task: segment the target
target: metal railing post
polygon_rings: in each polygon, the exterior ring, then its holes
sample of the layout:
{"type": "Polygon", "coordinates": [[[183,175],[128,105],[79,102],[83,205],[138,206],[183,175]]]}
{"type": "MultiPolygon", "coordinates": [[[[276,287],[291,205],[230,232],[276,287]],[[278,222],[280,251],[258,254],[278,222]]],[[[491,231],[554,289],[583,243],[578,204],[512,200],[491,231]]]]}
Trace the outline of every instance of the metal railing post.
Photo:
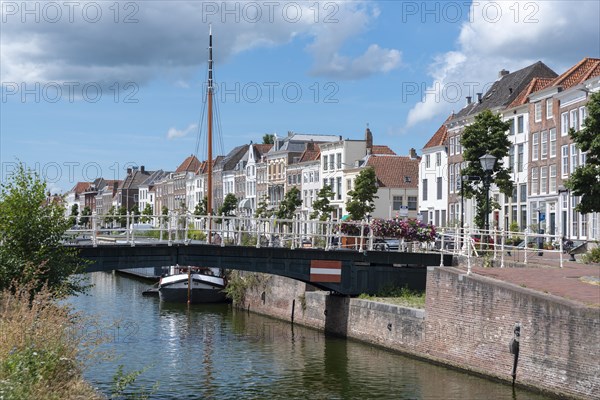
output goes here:
{"type": "MultiPolygon", "coordinates": [[[[135,223],[135,219],[132,219],[131,230],[131,247],[133,247],[135,246],[135,242],[134,231],[135,231],[134,227],[135,223]]],[[[133,216],[133,211],[132,214],[133,216]]]]}
{"type": "Polygon", "coordinates": [[[563,241],[561,237],[559,240],[559,248],[560,256],[559,261],[560,259],[560,268],[563,268],[563,241]]]}
{"type": "Polygon", "coordinates": [[[469,226],[468,233],[469,233],[468,238],[464,235],[464,241],[467,247],[467,275],[470,275],[472,270],[471,259],[471,247],[470,249],[471,244],[470,241],[471,237],[470,233],[471,229],[469,226]]]}
{"type": "Polygon", "coordinates": [[[368,250],[371,251],[373,250],[373,247],[374,235],[372,227],[371,227],[369,223],[369,243],[368,250]]]}
{"type": "Polygon", "coordinates": [[[359,247],[358,251],[361,252],[363,252],[363,248],[364,232],[364,220],[361,220],[360,240],[359,247]]]}
{"type": "Polygon", "coordinates": [[[505,264],[504,266],[505,240],[505,231],[503,228],[501,231],[501,263],[500,268],[504,268],[505,264]]]}
{"type": "Polygon", "coordinates": [[[525,230],[524,237],[524,264],[527,265],[527,261],[528,257],[527,258],[528,252],[528,240],[527,233],[525,230]]]}
{"type": "Polygon", "coordinates": [[[168,246],[172,246],[171,229],[172,223],[171,219],[172,215],[172,213],[169,209],[167,216],[167,234],[168,246]]]}
{"type": "Polygon", "coordinates": [[[185,245],[188,245],[190,240],[188,236],[189,232],[189,223],[188,218],[190,214],[187,212],[186,211],[184,222],[185,225],[184,242],[185,245]]]}
{"type": "Polygon", "coordinates": [[[444,265],[443,260],[444,242],[444,235],[445,231],[442,227],[441,235],[440,252],[440,267],[443,267],[444,265]]]}
{"type": "Polygon", "coordinates": [[[236,217],[236,220],[238,224],[238,236],[237,245],[240,246],[242,245],[242,223],[242,217],[236,217]]]}
{"type": "Polygon", "coordinates": [[[92,237],[92,243],[93,247],[97,247],[97,216],[95,210],[92,214],[92,230],[93,228],[92,237]]]}
{"type": "Polygon", "coordinates": [[[220,242],[221,247],[225,247],[225,232],[224,228],[226,220],[228,221],[227,217],[222,217],[221,222],[221,244],[220,242]]]}
{"type": "Polygon", "coordinates": [[[130,212],[128,211],[126,211],[126,243],[130,243],[130,212]]]}
{"type": "Polygon", "coordinates": [[[260,248],[261,247],[260,238],[261,240],[260,233],[260,226],[262,222],[261,220],[257,218],[256,221],[256,248],[260,248]]]}
{"type": "Polygon", "coordinates": [[[297,229],[296,224],[296,215],[292,216],[292,240],[290,248],[292,249],[292,250],[296,248],[296,233],[297,229]]]}

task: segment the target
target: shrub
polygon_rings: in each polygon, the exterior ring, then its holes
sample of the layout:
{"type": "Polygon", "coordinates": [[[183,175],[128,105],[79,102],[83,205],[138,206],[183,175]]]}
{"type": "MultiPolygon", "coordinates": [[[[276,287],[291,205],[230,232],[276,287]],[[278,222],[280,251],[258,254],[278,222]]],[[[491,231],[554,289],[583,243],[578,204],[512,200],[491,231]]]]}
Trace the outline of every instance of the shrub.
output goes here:
{"type": "Polygon", "coordinates": [[[583,262],[587,264],[594,263],[600,263],[600,247],[595,247],[582,256],[582,258],[583,262]]]}

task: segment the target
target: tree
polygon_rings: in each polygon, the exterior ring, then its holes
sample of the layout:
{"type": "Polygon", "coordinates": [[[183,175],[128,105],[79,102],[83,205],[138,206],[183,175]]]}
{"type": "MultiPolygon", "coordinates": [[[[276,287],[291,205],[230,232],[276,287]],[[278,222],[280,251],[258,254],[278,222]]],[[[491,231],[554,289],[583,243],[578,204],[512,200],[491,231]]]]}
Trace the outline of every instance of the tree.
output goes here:
{"type": "MultiPolygon", "coordinates": [[[[507,132],[510,126],[508,122],[503,122],[499,114],[495,114],[487,109],[475,116],[474,123],[466,127],[461,138],[461,144],[463,148],[463,159],[469,164],[461,171],[461,175],[477,176],[481,178],[480,182],[484,182],[486,174],[481,165],[479,158],[487,153],[496,157],[496,162],[493,169],[490,184],[494,182],[502,194],[512,195],[513,185],[509,170],[503,166],[503,158],[508,155],[511,144],[507,136],[507,132]]],[[[485,223],[486,201],[486,192],[483,184],[470,181],[462,181],[464,195],[468,198],[477,198],[477,208],[474,223],[483,230],[485,223]]],[[[490,210],[500,206],[495,202],[490,205],[490,210]]]]}
{"type": "Polygon", "coordinates": [[[317,194],[317,199],[313,203],[312,207],[313,211],[310,215],[310,219],[317,219],[321,221],[326,221],[330,218],[331,214],[334,210],[334,208],[330,203],[330,199],[334,194],[330,185],[325,185],[317,194]]]}
{"type": "Polygon", "coordinates": [[[6,183],[0,186],[0,237],[2,241],[0,248],[0,290],[11,288],[13,284],[32,284],[34,291],[40,290],[46,284],[56,295],[66,295],[84,291],[86,287],[80,279],[70,276],[83,272],[86,263],[78,257],[77,249],[66,247],[62,243],[64,234],[71,225],[69,220],[65,215],[64,207],[54,202],[46,202],[46,185],[37,175],[20,164],[15,174],[8,178],[6,183]]]}
{"type": "Polygon", "coordinates": [[[132,215],[133,213],[133,223],[138,223],[138,222],[140,218],[141,212],[140,212],[138,204],[136,204],[132,207],[131,212],[132,215]]]}
{"type": "Polygon", "coordinates": [[[109,208],[107,216],[103,218],[103,220],[105,224],[111,224],[115,222],[117,222],[117,216],[116,218],[117,212],[116,208],[114,205],[109,208]]]}
{"type": "Polygon", "coordinates": [[[140,219],[141,222],[144,223],[148,223],[152,220],[151,216],[153,215],[153,209],[151,204],[147,203],[143,211],[142,210],[142,215],[143,215],[140,219]]]}
{"type": "Polygon", "coordinates": [[[207,196],[203,196],[205,197],[196,205],[194,212],[195,215],[207,215],[207,212],[208,200],[207,196]]]}
{"type": "Polygon", "coordinates": [[[348,194],[350,197],[346,203],[346,208],[352,220],[357,221],[362,220],[367,213],[373,212],[375,208],[374,199],[378,198],[376,194],[378,190],[377,181],[375,170],[371,167],[367,167],[359,173],[355,181],[354,190],[349,191],[348,194]]]}
{"type": "Polygon", "coordinates": [[[275,213],[276,217],[282,219],[293,219],[296,210],[302,203],[300,196],[300,192],[298,188],[294,186],[285,194],[284,198],[281,202],[279,207],[275,213]]]}
{"type": "Polygon", "coordinates": [[[69,222],[70,226],[74,226],[77,225],[77,217],[79,214],[78,208],[78,204],[76,202],[71,208],[71,213],[69,218],[69,222]]]}
{"type": "MultiPolygon", "coordinates": [[[[233,215],[233,211],[235,211],[237,207],[238,201],[234,194],[230,193],[228,193],[225,197],[223,203],[219,208],[218,211],[218,215],[223,216],[229,216],[233,215]]],[[[220,218],[217,222],[217,224],[221,222],[220,218]]]]}
{"type": "Polygon", "coordinates": [[[263,140],[263,144],[274,144],[274,134],[265,134],[262,139],[263,140]]]}
{"type": "Polygon", "coordinates": [[[80,223],[85,226],[88,227],[89,227],[90,223],[90,219],[91,213],[92,215],[91,209],[89,206],[85,206],[81,213],[80,223]]]}
{"type": "Polygon", "coordinates": [[[570,130],[570,136],[582,152],[587,152],[585,164],[581,165],[575,169],[566,183],[566,187],[570,189],[573,196],[581,196],[580,202],[575,208],[576,211],[584,214],[595,212],[600,212],[600,92],[596,92],[590,96],[587,106],[588,115],[583,124],[583,129],[576,131],[572,128],[570,130]]]}
{"type": "Polygon", "coordinates": [[[269,218],[273,214],[272,210],[269,209],[269,197],[265,195],[263,195],[260,200],[255,211],[254,216],[256,218],[262,218],[260,219],[269,218]]]}
{"type": "Polygon", "coordinates": [[[124,206],[122,206],[117,209],[117,211],[116,215],[118,215],[118,217],[116,217],[116,221],[121,228],[125,227],[127,223],[127,216],[126,218],[127,212],[127,208],[124,206]]]}

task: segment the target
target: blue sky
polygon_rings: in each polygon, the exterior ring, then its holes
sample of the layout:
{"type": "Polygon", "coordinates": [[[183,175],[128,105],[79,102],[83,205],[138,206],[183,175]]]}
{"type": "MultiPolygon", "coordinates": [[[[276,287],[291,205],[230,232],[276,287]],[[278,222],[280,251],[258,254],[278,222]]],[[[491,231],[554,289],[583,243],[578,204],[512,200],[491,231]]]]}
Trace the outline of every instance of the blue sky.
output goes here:
{"type": "Polygon", "coordinates": [[[218,84],[223,147],[215,147],[218,153],[252,140],[258,143],[266,132],[286,135],[288,131],[339,135],[349,138],[362,138],[368,122],[376,143],[388,145],[399,154],[407,154],[412,146],[419,151],[451,111],[463,108],[466,98],[493,82],[502,68],[514,71],[540,59],[560,74],[585,56],[600,57],[600,7],[597,1],[540,1],[416,2],[410,1],[344,2],[221,2],[147,1],[27,2],[2,1],[0,9],[0,152],[3,181],[19,160],[42,173],[53,191],[67,191],[79,180],[122,178],[128,165],[145,165],[147,169],[174,170],[185,157],[194,153],[203,106],[209,21],[214,28],[215,77],[218,84]]]}

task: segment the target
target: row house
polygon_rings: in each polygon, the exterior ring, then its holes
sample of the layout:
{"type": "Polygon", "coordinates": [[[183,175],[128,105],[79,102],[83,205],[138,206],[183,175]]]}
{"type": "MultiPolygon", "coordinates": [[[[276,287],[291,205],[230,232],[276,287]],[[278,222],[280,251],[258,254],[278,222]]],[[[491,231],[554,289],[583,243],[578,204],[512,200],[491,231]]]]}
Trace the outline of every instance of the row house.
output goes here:
{"type": "Polygon", "coordinates": [[[118,191],[119,187],[123,182],[120,180],[104,180],[104,185],[98,192],[95,198],[95,210],[96,214],[101,215],[107,215],[110,211],[113,206],[115,206],[118,191]]]}
{"type": "MultiPolygon", "coordinates": [[[[423,222],[434,224],[437,226],[446,226],[447,217],[448,195],[447,173],[448,159],[448,140],[446,123],[454,117],[452,113],[425,145],[421,151],[421,159],[419,165],[419,176],[418,180],[420,189],[418,195],[419,212],[420,218],[423,222]]],[[[448,224],[452,225],[458,222],[452,219],[456,217],[453,209],[448,219],[448,224]]]]}
{"type": "MultiPolygon", "coordinates": [[[[519,134],[509,135],[509,139],[512,144],[509,156],[502,160],[496,160],[504,165],[513,163],[515,145],[518,158],[519,144],[523,144],[523,152],[525,147],[523,141],[526,136],[525,127],[525,119],[517,118],[524,115],[523,109],[518,109],[519,104],[512,104],[536,78],[547,79],[553,79],[558,75],[542,62],[538,62],[512,73],[505,70],[501,70],[498,78],[486,93],[477,93],[477,98],[473,101],[468,95],[466,106],[445,123],[447,129],[448,145],[448,164],[447,168],[448,200],[448,220],[457,223],[464,220],[465,224],[471,226],[475,212],[475,199],[463,199],[461,195],[461,171],[467,166],[462,156],[461,135],[465,128],[474,122],[474,118],[481,112],[488,109],[495,113],[501,113],[513,105],[512,109],[518,113],[509,117],[503,116],[504,120],[508,118],[515,119],[512,126],[519,134]]],[[[496,187],[492,184],[491,195],[500,206],[500,210],[493,210],[490,219],[490,226],[508,229],[504,214],[506,201],[505,196],[501,196],[496,187]]],[[[510,211],[516,206],[517,213],[515,221],[522,219],[518,214],[526,203],[520,201],[521,197],[517,196],[515,200],[515,190],[509,200],[508,206],[510,211]]],[[[520,185],[527,182],[517,182],[520,185]]]]}
{"type": "Polygon", "coordinates": [[[118,201],[119,207],[124,207],[128,211],[132,211],[134,206],[139,206],[139,187],[154,171],[146,171],[143,165],[138,168],[137,167],[131,168],[127,168],[127,175],[118,189],[118,201]]]}
{"type": "Polygon", "coordinates": [[[213,211],[218,212],[219,207],[223,204],[224,199],[227,194],[235,194],[235,168],[247,152],[249,145],[239,145],[233,149],[225,156],[221,156],[217,157],[215,165],[213,169],[213,205],[213,211]]]}
{"type": "Polygon", "coordinates": [[[585,156],[569,136],[569,129],[580,130],[587,115],[586,104],[591,93],[600,91],[600,59],[585,58],[555,79],[544,88],[529,95],[530,135],[529,151],[531,155],[529,165],[530,186],[529,197],[530,223],[550,234],[563,236],[575,239],[597,239],[599,235],[598,213],[580,214],[574,210],[580,199],[576,196],[570,196],[563,183],[578,166],[585,164],[585,156]]]}
{"type": "Polygon", "coordinates": [[[173,193],[172,208],[168,209],[176,209],[184,211],[192,211],[194,210],[189,208],[188,203],[189,194],[187,184],[196,173],[201,164],[195,155],[190,155],[181,163],[171,177],[173,181],[173,193]]]}
{"type": "Polygon", "coordinates": [[[152,215],[157,215],[161,212],[160,208],[156,208],[156,191],[155,187],[156,183],[171,173],[161,170],[157,170],[152,173],[139,187],[139,195],[138,199],[139,203],[139,211],[142,212],[149,206],[152,212],[152,215]]]}
{"type": "MultiPolygon", "coordinates": [[[[243,211],[243,215],[252,216],[254,213],[262,195],[266,195],[266,184],[265,187],[264,193],[260,193],[257,189],[258,175],[258,168],[264,164],[264,155],[272,148],[273,144],[255,144],[251,142],[246,156],[244,191],[242,199],[240,202],[239,208],[243,211]]],[[[266,183],[266,166],[264,166],[263,175],[263,183],[266,183]]]]}
{"type": "Polygon", "coordinates": [[[65,199],[65,212],[66,216],[70,216],[73,206],[77,204],[78,213],[81,213],[85,206],[85,197],[82,195],[89,189],[90,183],[88,182],[77,182],[71,190],[66,194],[65,199]]]}
{"type": "MultiPolygon", "coordinates": [[[[309,142],[296,165],[300,169],[301,175],[301,184],[299,188],[301,191],[302,204],[300,208],[300,219],[304,221],[311,220],[310,215],[313,211],[312,205],[317,198],[319,190],[321,189],[320,178],[320,171],[321,167],[320,156],[320,147],[313,142],[309,142]]],[[[309,224],[303,222],[303,232],[307,233],[311,228],[309,224]]]]}

